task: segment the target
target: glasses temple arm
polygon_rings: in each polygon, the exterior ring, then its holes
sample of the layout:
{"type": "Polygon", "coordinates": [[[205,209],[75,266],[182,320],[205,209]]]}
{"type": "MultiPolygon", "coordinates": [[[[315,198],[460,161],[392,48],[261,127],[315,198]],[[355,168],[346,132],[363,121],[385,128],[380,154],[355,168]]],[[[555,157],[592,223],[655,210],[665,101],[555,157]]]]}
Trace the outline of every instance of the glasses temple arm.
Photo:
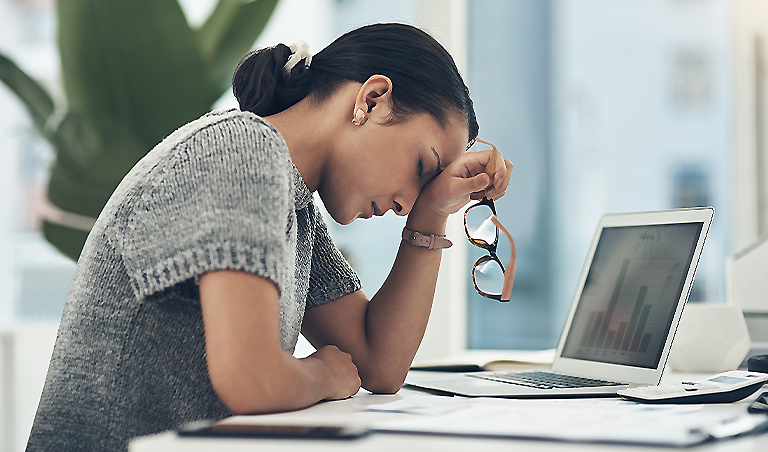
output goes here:
{"type": "MultiPolygon", "coordinates": [[[[499,153],[497,152],[493,152],[491,155],[490,161],[486,167],[486,172],[489,177],[489,185],[485,188],[490,188],[494,183],[494,174],[490,171],[494,171],[496,167],[499,153]]],[[[494,151],[497,151],[497,148],[492,144],[479,138],[476,138],[475,141],[488,145],[492,147],[494,151]]]]}
{"type": "Polygon", "coordinates": [[[514,240],[509,232],[501,223],[495,215],[491,215],[491,220],[506,236],[510,243],[511,251],[510,260],[504,271],[504,282],[501,297],[501,301],[509,301],[514,283],[516,267],[516,246],[514,240]]]}

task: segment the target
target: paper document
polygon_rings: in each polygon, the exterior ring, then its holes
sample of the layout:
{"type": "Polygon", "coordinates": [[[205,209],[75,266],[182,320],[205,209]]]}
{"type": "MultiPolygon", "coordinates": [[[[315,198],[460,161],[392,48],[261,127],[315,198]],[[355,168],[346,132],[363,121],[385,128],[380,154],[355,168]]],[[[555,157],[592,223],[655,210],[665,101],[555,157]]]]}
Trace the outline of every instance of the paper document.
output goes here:
{"type": "Polygon", "coordinates": [[[416,414],[421,415],[438,416],[446,414],[451,412],[470,408],[473,404],[472,399],[457,397],[443,397],[415,395],[401,400],[387,403],[369,406],[368,411],[416,414]]]}
{"type": "Polygon", "coordinates": [[[585,399],[531,400],[423,396],[415,395],[395,402],[370,406],[368,410],[397,412],[429,415],[421,416],[409,416],[401,420],[387,421],[372,426],[374,430],[388,432],[405,432],[471,436],[518,438],[533,438],[557,440],[612,443],[685,446],[702,442],[711,437],[710,430],[734,415],[702,410],[702,405],[646,405],[614,399],[608,400],[585,399]]]}

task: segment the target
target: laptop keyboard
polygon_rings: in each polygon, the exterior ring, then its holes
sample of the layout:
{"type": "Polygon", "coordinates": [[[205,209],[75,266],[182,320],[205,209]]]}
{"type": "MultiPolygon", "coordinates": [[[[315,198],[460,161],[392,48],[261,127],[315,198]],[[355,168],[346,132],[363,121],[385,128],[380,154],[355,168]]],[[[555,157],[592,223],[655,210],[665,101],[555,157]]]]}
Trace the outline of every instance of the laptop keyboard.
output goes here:
{"type": "Polygon", "coordinates": [[[471,377],[500,382],[542,389],[552,389],[610,386],[626,386],[626,383],[597,379],[586,378],[566,375],[542,371],[531,371],[527,372],[520,372],[500,373],[481,375],[467,374],[471,377]]]}

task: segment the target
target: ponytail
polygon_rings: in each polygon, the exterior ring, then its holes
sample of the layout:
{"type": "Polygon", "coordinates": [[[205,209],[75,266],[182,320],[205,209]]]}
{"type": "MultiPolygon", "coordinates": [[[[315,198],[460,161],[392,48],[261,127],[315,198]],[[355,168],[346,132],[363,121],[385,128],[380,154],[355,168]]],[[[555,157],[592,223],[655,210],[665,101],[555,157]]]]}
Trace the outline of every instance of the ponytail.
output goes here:
{"type": "Polygon", "coordinates": [[[312,58],[311,68],[307,69],[304,64],[296,64],[289,73],[283,68],[291,54],[291,49],[283,44],[249,53],[238,65],[233,78],[233,91],[242,110],[252,112],[260,116],[267,116],[281,112],[309,96],[319,100],[331,95],[347,82],[365,83],[372,75],[386,75],[393,83],[392,100],[395,119],[402,119],[412,114],[427,113],[443,127],[447,125],[449,115],[459,113],[467,122],[469,131],[468,144],[478,135],[478,126],[471,98],[451,56],[436,40],[423,31],[410,25],[392,23],[365,26],[344,34],[312,58]]]}
{"type": "Polygon", "coordinates": [[[242,111],[250,111],[260,116],[265,117],[278,113],[290,107],[306,97],[309,93],[311,74],[303,64],[296,64],[289,73],[283,68],[291,53],[290,48],[282,43],[273,47],[252,51],[243,58],[237,67],[233,79],[233,91],[242,111]]]}

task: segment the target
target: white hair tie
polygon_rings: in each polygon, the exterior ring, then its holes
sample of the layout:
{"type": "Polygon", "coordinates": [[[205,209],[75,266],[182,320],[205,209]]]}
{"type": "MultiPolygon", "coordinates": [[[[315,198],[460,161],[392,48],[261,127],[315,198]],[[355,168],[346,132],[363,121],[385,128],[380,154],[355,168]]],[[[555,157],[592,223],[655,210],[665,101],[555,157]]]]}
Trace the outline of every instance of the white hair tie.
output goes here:
{"type": "Polygon", "coordinates": [[[307,70],[310,66],[311,60],[311,56],[307,42],[303,41],[296,41],[289,46],[292,53],[284,67],[286,71],[290,74],[291,71],[298,62],[304,59],[305,63],[305,67],[307,70]]]}

